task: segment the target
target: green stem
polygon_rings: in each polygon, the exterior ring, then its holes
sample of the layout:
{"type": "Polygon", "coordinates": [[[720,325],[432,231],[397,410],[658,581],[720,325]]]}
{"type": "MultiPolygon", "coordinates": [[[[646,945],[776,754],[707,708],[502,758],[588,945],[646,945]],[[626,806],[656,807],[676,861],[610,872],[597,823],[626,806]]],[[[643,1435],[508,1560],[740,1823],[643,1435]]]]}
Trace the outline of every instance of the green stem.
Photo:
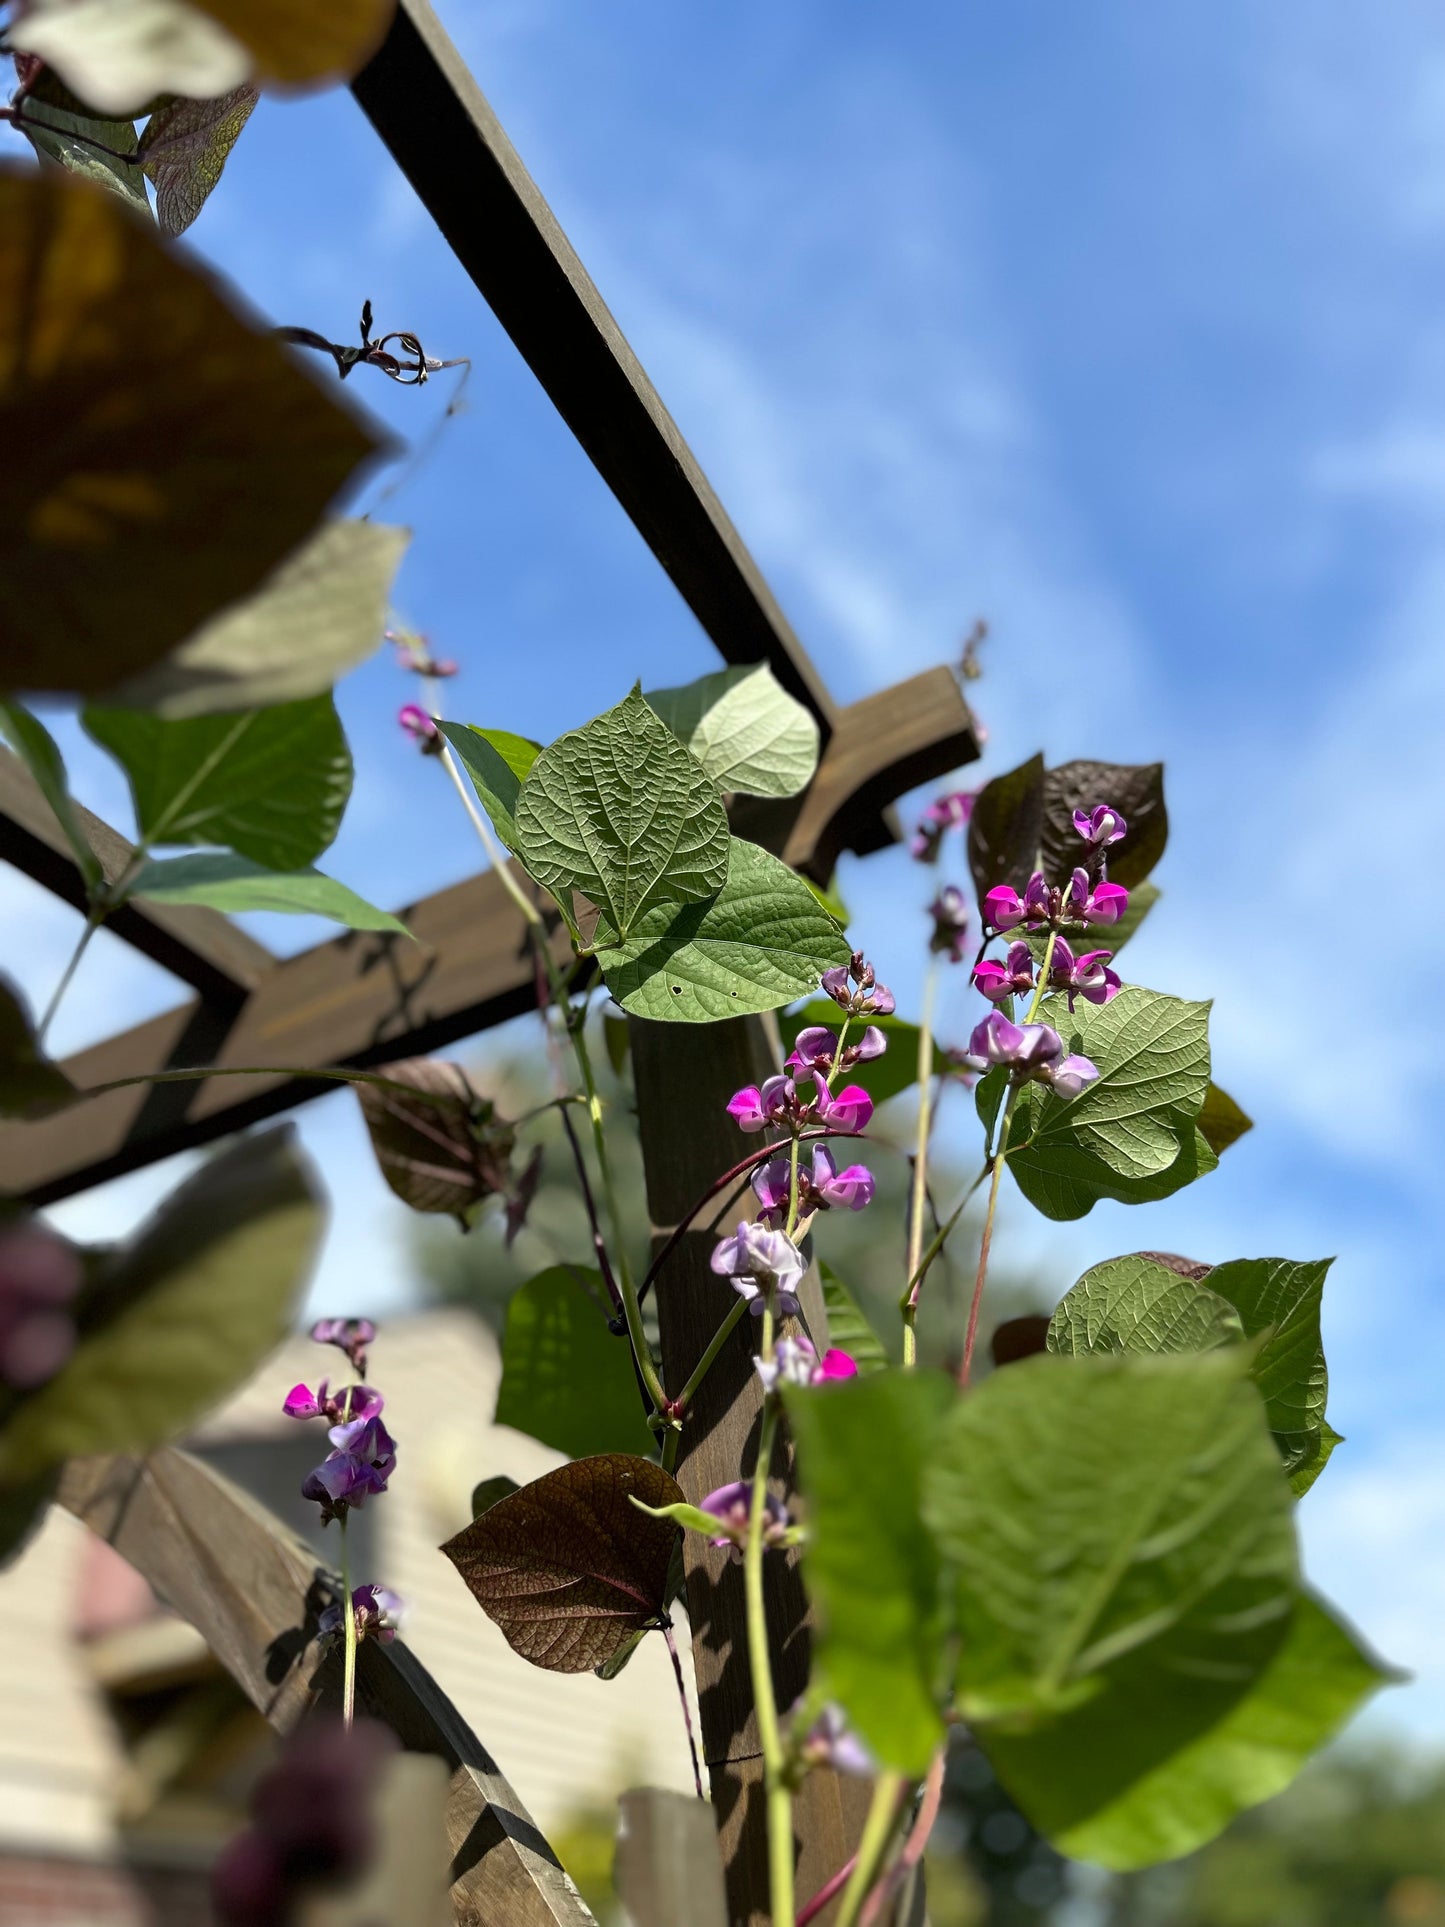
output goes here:
{"type": "Polygon", "coordinates": [[[907,1315],[910,1299],[918,1289],[933,1264],[942,1251],[967,1205],[982,1184],[990,1175],[991,1165],[986,1162],[948,1218],[944,1222],[923,1254],[916,1271],[909,1277],[900,1304],[900,1311],[907,1315]]]}
{"type": "Polygon", "coordinates": [[[739,1296],[721,1323],[675,1401],[680,1413],[684,1413],[726,1342],[748,1309],[748,1301],[739,1296]]]}
{"type": "Polygon", "coordinates": [[[933,1014],[937,985],[938,967],[936,959],[931,959],[925,980],[919,1035],[917,1065],[919,1102],[907,1249],[907,1267],[910,1284],[903,1302],[903,1367],[908,1370],[916,1365],[916,1322],[919,1293],[917,1279],[922,1258],[927,1187],[927,1165],[932,1122],[933,1014]]]}
{"type": "Polygon", "coordinates": [[[441,738],[440,760],[458,793],[466,812],[495,872],[527,923],[535,929],[540,929],[543,921],[540,913],[518,883],[507,858],[502,854],[457,765],[452,751],[445,738],[441,738]]]}
{"type": "Polygon", "coordinates": [[[348,1515],[343,1511],[340,1520],[341,1546],[341,1572],[344,1639],[343,1702],[342,1706],[343,1720],[346,1726],[351,1726],[354,1718],[355,1682],[357,1655],[357,1635],[351,1587],[347,1531],[348,1515]]]}
{"type": "Polygon", "coordinates": [[[105,913],[99,907],[92,907],[80,936],[42,1017],[36,1035],[37,1046],[42,1044],[64,996],[105,913]]]}
{"type": "MultiPolygon", "coordinates": [[[[772,1676],[763,1582],[763,1565],[768,1473],[777,1422],[775,1405],[770,1401],[765,1408],[752,1487],[748,1537],[744,1556],[747,1635],[766,1793],[771,1909],[774,1927],[790,1926],[795,1918],[792,1804],[772,1676]]],[[[771,1317],[764,1313],[764,1356],[771,1352],[771,1317]]]]}
{"type": "Polygon", "coordinates": [[[907,1785],[906,1776],[888,1770],[878,1775],[859,1846],[853,1872],[845,1889],[835,1921],[835,1927],[854,1927],[860,1910],[873,1885],[894,1830],[901,1801],[907,1785]]]}
{"type": "Polygon", "coordinates": [[[790,1149],[790,1182],[788,1215],[785,1229],[787,1238],[791,1239],[796,1229],[799,1212],[799,1187],[798,1182],[799,1160],[799,1138],[794,1134],[790,1149]]]}

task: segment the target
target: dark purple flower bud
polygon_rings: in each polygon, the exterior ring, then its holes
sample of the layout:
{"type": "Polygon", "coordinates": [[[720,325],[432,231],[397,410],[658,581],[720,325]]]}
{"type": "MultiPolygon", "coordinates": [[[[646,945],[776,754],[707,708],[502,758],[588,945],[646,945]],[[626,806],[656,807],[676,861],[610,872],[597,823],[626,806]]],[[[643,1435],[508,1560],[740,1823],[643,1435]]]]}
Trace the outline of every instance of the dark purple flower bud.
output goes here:
{"type": "Polygon", "coordinates": [[[895,999],[887,987],[877,983],[873,967],[867,963],[861,952],[855,952],[848,966],[837,966],[823,973],[819,986],[849,1014],[891,1015],[896,1008],[895,999]]]}
{"type": "Polygon", "coordinates": [[[1055,939],[1049,979],[1052,988],[1068,992],[1068,1009],[1073,1013],[1076,998],[1081,995],[1091,1002],[1101,1005],[1111,1000],[1122,986],[1118,974],[1106,967],[1106,960],[1114,953],[1104,949],[1087,952],[1076,958],[1067,942],[1060,936],[1055,939]]]}
{"type": "MultiPolygon", "coordinates": [[[[353,1589],[351,1600],[358,1640],[372,1635],[381,1644],[391,1643],[395,1638],[405,1612],[404,1604],[398,1595],[386,1588],[372,1583],[353,1589]]],[[[325,1607],[318,1617],[318,1631],[324,1638],[339,1635],[343,1630],[343,1612],[340,1602],[325,1607]]]]}
{"type": "Polygon", "coordinates": [[[840,965],[829,969],[821,975],[820,986],[828,996],[846,1009],[852,995],[849,985],[849,973],[847,967],[840,965]]]}
{"type": "Polygon", "coordinates": [[[344,1352],[358,1376],[364,1376],[366,1369],[366,1349],[376,1338],[376,1327],[370,1319],[326,1318],[315,1323],[311,1329],[310,1336],[314,1342],[335,1345],[344,1352]]]}
{"type": "Polygon", "coordinates": [[[385,1401],[381,1394],[362,1384],[345,1385],[333,1390],[328,1380],[322,1380],[314,1392],[303,1384],[296,1384],[283,1402],[282,1410],[285,1415],[298,1419],[325,1418],[333,1423],[373,1417],[383,1411],[385,1401]]]}
{"type": "Polygon", "coordinates": [[[831,1093],[825,1080],[819,1077],[815,1080],[818,1088],[817,1117],[832,1131],[853,1134],[861,1133],[870,1121],[874,1107],[872,1099],[866,1091],[855,1085],[848,1085],[835,1095],[831,1093]]]}
{"type": "Polygon", "coordinates": [[[1107,805],[1099,804],[1090,813],[1078,808],[1073,813],[1073,824],[1078,834],[1092,847],[1104,847],[1123,838],[1127,832],[1127,824],[1124,817],[1107,805]]]}
{"type": "Polygon", "coordinates": [[[950,829],[963,827],[970,818],[976,798],[976,792],[953,792],[938,798],[925,809],[910,847],[911,853],[917,860],[932,864],[936,862],[944,837],[950,829]]]}
{"type": "Polygon", "coordinates": [[[828,1766],[839,1772],[868,1778],[878,1773],[878,1763],[848,1725],[842,1709],[830,1703],[825,1707],[803,1739],[801,1750],[802,1757],[808,1764],[828,1766]]]}
{"type": "Polygon", "coordinates": [[[424,709],[413,702],[402,706],[398,713],[398,724],[416,742],[424,754],[440,754],[443,742],[434,722],[424,709]]]}
{"type": "Polygon", "coordinates": [[[1045,924],[1050,921],[1055,909],[1048,884],[1042,873],[1035,871],[1030,878],[1023,897],[1024,919],[1030,927],[1045,924]]]}
{"type": "Polygon", "coordinates": [[[864,1166],[855,1164],[839,1173],[831,1153],[826,1146],[820,1145],[814,1152],[808,1184],[809,1202],[816,1202],[825,1207],[840,1207],[855,1211],[863,1209],[872,1201],[875,1185],[872,1173],[864,1166]]]}
{"type": "Polygon", "coordinates": [[[947,954],[952,962],[957,963],[964,959],[970,914],[966,899],[956,886],[950,885],[942,889],[928,908],[934,920],[934,928],[930,941],[930,950],[937,954],[947,954]]]}
{"type": "Polygon", "coordinates": [[[1078,1096],[1086,1086],[1099,1078],[1098,1069],[1091,1060],[1079,1054],[1071,1054],[1059,1061],[1041,1069],[1038,1074],[1060,1098],[1067,1100],[1078,1096]]]}
{"type": "Polygon", "coordinates": [[[327,1435],[336,1451],[368,1463],[385,1479],[395,1467],[396,1444],[379,1415],[373,1415],[365,1418],[356,1418],[332,1427],[327,1435]]]}
{"type": "Polygon", "coordinates": [[[320,1505],[322,1525],[343,1517],[348,1510],[362,1507],[367,1498],[386,1491],[386,1476],[369,1463],[345,1453],[335,1452],[303,1480],[301,1496],[320,1505]]]}
{"type": "Polygon", "coordinates": [[[70,1244],[38,1221],[25,1221],[0,1232],[0,1384],[17,1391],[30,1391],[52,1378],[68,1360],[76,1341],[76,1328],[70,1307],[84,1279],[80,1257],[70,1244]]]}
{"type": "Polygon", "coordinates": [[[992,1002],[1001,1003],[1011,996],[1029,993],[1034,987],[1033,958],[1026,943],[1016,942],[1010,946],[1006,960],[985,959],[974,967],[973,978],[976,988],[992,1002]]]}
{"type": "Polygon", "coordinates": [[[752,1313],[759,1316],[769,1307],[777,1317],[796,1316],[800,1309],[797,1292],[806,1268],[797,1249],[782,1231],[742,1220],[735,1235],[721,1240],[711,1254],[710,1265],[716,1274],[730,1278],[734,1288],[750,1305],[752,1313]]]}
{"type": "MultiPolygon", "coordinates": [[[[740,1557],[747,1540],[751,1515],[752,1481],[736,1481],[715,1490],[702,1499],[699,1509],[718,1520],[719,1532],[708,1541],[714,1547],[731,1549],[735,1557],[740,1557]]],[[[781,1501],[769,1492],[766,1498],[762,1536],[765,1547],[778,1544],[789,1529],[788,1515],[781,1501]]]]}
{"type": "Polygon", "coordinates": [[[1108,882],[1101,882],[1091,890],[1087,871],[1077,867],[1072,875],[1065,906],[1068,915],[1087,924],[1109,925],[1118,921],[1128,906],[1128,891],[1122,886],[1108,882]]]}

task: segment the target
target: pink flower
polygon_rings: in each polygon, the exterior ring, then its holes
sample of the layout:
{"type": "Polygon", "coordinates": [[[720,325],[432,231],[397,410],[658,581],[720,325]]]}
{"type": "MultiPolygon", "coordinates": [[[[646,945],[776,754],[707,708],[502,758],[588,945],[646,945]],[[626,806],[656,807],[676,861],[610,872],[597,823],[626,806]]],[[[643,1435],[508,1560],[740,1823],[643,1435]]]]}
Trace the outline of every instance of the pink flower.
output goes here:
{"type": "Polygon", "coordinates": [[[772,1393],[780,1383],[814,1387],[824,1383],[856,1376],[858,1367],[850,1355],[840,1349],[830,1349],[820,1362],[813,1344],[804,1335],[795,1338],[784,1336],[777,1341],[772,1360],[754,1359],[755,1367],[766,1393],[772,1393]]]}
{"type": "Polygon", "coordinates": [[[1033,958],[1027,944],[1020,941],[1011,945],[1003,963],[987,958],[974,967],[973,977],[976,988],[992,1002],[1000,1004],[1013,995],[1028,994],[1034,987],[1033,958]]]}
{"type": "Polygon", "coordinates": [[[1121,978],[1106,965],[1113,952],[1106,949],[1091,951],[1076,957],[1061,935],[1055,941],[1050,971],[1050,986],[1068,992],[1068,1009],[1073,1013],[1076,998],[1081,995],[1090,1002],[1101,1005],[1111,1000],[1121,987],[1121,978]]]}
{"type": "Polygon", "coordinates": [[[1073,813],[1073,824],[1078,834],[1092,847],[1104,847],[1121,839],[1127,834],[1127,824],[1122,815],[1108,805],[1100,804],[1090,813],[1078,808],[1073,813]]]}
{"type": "Polygon", "coordinates": [[[1123,886],[1102,881],[1091,889],[1087,871],[1081,867],[1073,871],[1065,906],[1068,915],[1087,924],[1109,925],[1118,922],[1128,905],[1128,891],[1123,886]]]}
{"type": "MultiPolygon", "coordinates": [[[[751,1481],[736,1481],[715,1490],[702,1499],[699,1509],[717,1519],[719,1531],[708,1541],[713,1547],[729,1547],[735,1558],[740,1558],[748,1536],[751,1515],[752,1489],[751,1481]]],[[[767,1493],[762,1537],[765,1547],[779,1544],[788,1529],[788,1517],[785,1507],[772,1493],[767,1493]]]]}
{"type": "Polygon", "coordinates": [[[818,1089],[817,1112],[819,1118],[831,1130],[855,1135],[866,1129],[873,1112],[873,1101],[866,1091],[855,1085],[848,1085],[835,1095],[830,1092],[823,1078],[817,1078],[818,1089]]]}
{"type": "Polygon", "coordinates": [[[768,1078],[761,1087],[747,1087],[734,1094],[725,1108],[745,1133],[752,1133],[798,1120],[802,1109],[793,1079],[781,1073],[768,1078]]]}
{"type": "Polygon", "coordinates": [[[301,1420],[323,1417],[334,1423],[344,1419],[366,1419],[380,1413],[384,1407],[384,1397],[366,1385],[345,1385],[333,1391],[328,1380],[322,1380],[314,1392],[303,1384],[296,1384],[283,1402],[282,1410],[285,1415],[301,1420]]]}

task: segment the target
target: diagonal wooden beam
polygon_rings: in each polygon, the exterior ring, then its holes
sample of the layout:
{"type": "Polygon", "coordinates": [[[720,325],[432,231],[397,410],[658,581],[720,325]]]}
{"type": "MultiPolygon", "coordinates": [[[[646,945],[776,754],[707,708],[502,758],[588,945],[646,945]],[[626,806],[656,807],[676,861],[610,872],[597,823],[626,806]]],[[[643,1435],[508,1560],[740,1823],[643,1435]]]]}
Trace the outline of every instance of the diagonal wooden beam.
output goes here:
{"type": "Polygon", "coordinates": [[[658,394],[427,0],[401,0],[389,36],[372,61],[352,83],[353,93],[462,265],[726,662],[768,662],[784,686],[809,705],[828,734],[837,714],[827,689],[658,394]]]}

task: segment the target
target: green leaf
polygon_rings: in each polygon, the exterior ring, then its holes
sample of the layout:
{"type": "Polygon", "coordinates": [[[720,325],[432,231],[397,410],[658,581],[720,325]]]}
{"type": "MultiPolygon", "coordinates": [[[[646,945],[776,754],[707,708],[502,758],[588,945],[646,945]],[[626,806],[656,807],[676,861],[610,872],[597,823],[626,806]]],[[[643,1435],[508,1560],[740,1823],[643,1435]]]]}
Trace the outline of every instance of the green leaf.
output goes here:
{"type": "Polygon", "coordinates": [[[1197,1121],[1198,1127],[1217,1156],[1221,1154],[1253,1127],[1253,1121],[1230,1096],[1211,1081],[1207,1087],[1204,1102],[1197,1121]]]}
{"type": "Polygon", "coordinates": [[[939,1428],[954,1402],[953,1385],[940,1373],[890,1371],[818,1389],[786,1388],[785,1399],[797,1442],[800,1480],[807,1500],[810,1538],[804,1573],[819,1619],[818,1662],[830,1696],[840,1703],[867,1744],[883,1764],[921,1774],[946,1731],[939,1713],[944,1619],[939,1553],[920,1515],[920,1495],[939,1428]]]}
{"type": "Polygon", "coordinates": [[[1106,1261],[1088,1270],[1063,1298],[1050,1321],[1047,1348],[1050,1353],[1071,1356],[1125,1352],[1199,1352],[1242,1339],[1240,1316],[1229,1302],[1202,1284],[1188,1279],[1148,1254],[1138,1253],[1106,1261]]]}
{"type": "Polygon", "coordinates": [[[640,1509],[652,1517],[669,1520],[685,1529],[689,1529],[717,1538],[720,1532],[720,1522],[716,1517],[687,1502],[676,1502],[659,1506],[649,1506],[634,1500],[640,1509]]]}
{"type": "Polygon", "coordinates": [[[24,1551],[43,1522],[58,1485],[59,1476],[58,1467],[45,1470],[23,1485],[0,1489],[0,1572],[24,1551]]]}
{"type": "Polygon", "coordinates": [[[830,1345],[846,1351],[855,1360],[860,1378],[886,1369],[890,1362],[886,1351],[849,1290],[830,1265],[820,1259],[819,1268],[827,1316],[830,1345]]]}
{"type": "Polygon", "coordinates": [[[138,711],[89,706],[81,714],[87,733],[121,762],[129,779],[141,838],[148,844],[209,844],[228,848],[269,870],[285,872],[306,869],[334,840],[352,786],[352,761],[331,696],[324,695],[271,708],[175,721],[138,711]]]}
{"type": "Polygon", "coordinates": [[[342,883],[313,869],[279,873],[234,855],[205,853],[196,855],[147,862],[130,886],[126,895],[162,903],[202,905],[230,914],[246,911],[269,911],[288,914],[316,914],[353,929],[383,931],[409,936],[406,926],[397,917],[367,902],[342,883]]]}
{"type": "Polygon", "coordinates": [[[1346,1441],[1326,1420],[1321,1426],[1317,1446],[1312,1456],[1307,1456],[1299,1462],[1289,1474],[1290,1485],[1297,1499],[1303,1497],[1325,1469],[1337,1445],[1346,1441]]]}
{"type": "Polygon", "coordinates": [[[1082,1004],[1071,1018],[1061,996],[1048,1000],[1040,1016],[1058,1029],[1068,1048],[1090,1057],[1100,1077],[1073,1100],[1059,1099],[1035,1082],[1024,1086],[1011,1123],[1009,1166],[1026,1197],[1049,1218],[1083,1216],[1101,1196],[1134,1203],[1168,1194],[1218,1162],[1195,1127],[1209,1077],[1208,1004],[1189,1002],[1127,985],[1105,1006],[1082,1004]]]}
{"type": "Polygon", "coordinates": [[[1287,1636],[1298,1590],[1293,1506],[1241,1346],[1199,1355],[1060,1360],[1035,1356],[995,1373],[954,1408],[941,1429],[924,1482],[924,1512],[956,1577],[959,1709],[1027,1817],[1054,1841],[1068,1839],[1226,1717],[1265,1673],[1287,1636]]]}
{"type": "Polygon", "coordinates": [[[1237,1309],[1246,1338],[1264,1340],[1255,1354],[1251,1372],[1265,1401],[1268,1418],[1292,1481],[1302,1474],[1301,1492],[1314,1481],[1338,1438],[1333,1434],[1326,1445],[1323,1435],[1329,1381],[1319,1322],[1324,1282],[1332,1260],[1301,1262],[1278,1259],[1244,1259],[1213,1266],[1207,1276],[1208,1288],[1237,1309]]]}
{"type": "Polygon", "coordinates": [[[18,990],[4,977],[0,975],[0,1117],[29,1120],[45,1117],[77,1101],[79,1093],[62,1071],[45,1056],[38,1042],[27,1008],[18,990]]]}
{"type": "Polygon", "coordinates": [[[60,750],[43,724],[25,706],[13,701],[0,701],[0,731],[25,763],[49,805],[75,857],[88,890],[92,891],[104,880],[101,865],[85,835],[69,791],[67,774],[60,750]]]}
{"type": "Polygon", "coordinates": [[[473,1518],[479,1517],[502,1499],[519,1490],[519,1482],[504,1474],[498,1474],[479,1482],[473,1489],[470,1508],[473,1518]]]}
{"type": "Polygon", "coordinates": [[[977,795],[969,822],[967,836],[968,859],[980,905],[989,890],[1005,883],[1022,892],[1033,869],[1043,824],[1045,770],[1042,755],[1038,753],[1016,769],[991,780],[977,795]]]}
{"type": "Polygon", "coordinates": [[[521,787],[541,751],[537,743],[505,731],[442,721],[438,726],[463,765],[500,839],[513,854],[520,855],[515,813],[521,787]]]}
{"type": "Polygon", "coordinates": [[[247,82],[220,97],[201,100],[174,98],[166,100],[150,117],[139,144],[145,172],[156,188],[156,218],[164,232],[175,237],[191,225],[220,179],[227,158],[257,103],[257,89],[247,82]]]}
{"type": "Polygon", "coordinates": [[[1089,867],[1087,848],[1073,826],[1072,815],[1076,807],[1091,811],[1101,802],[1117,809],[1127,823],[1127,835],[1107,849],[1109,879],[1133,889],[1145,879],[1161,857],[1167,841],[1168,821],[1163,792],[1163,765],[1118,765],[1081,759],[1048,771],[1045,779],[1039,863],[1051,883],[1065,884],[1075,866],[1089,867]]]}
{"type": "Polygon", "coordinates": [[[581,729],[569,732],[538,754],[517,797],[515,819],[521,857],[531,875],[570,909],[573,890],[597,907],[613,941],[627,941],[650,908],[699,902],[715,895],[727,880],[730,833],[717,786],[635,690],[621,703],[581,729]]]}
{"type": "Polygon", "coordinates": [[[285,559],[254,593],[222,610],[162,661],[107,695],[106,702],[122,709],[147,710],[171,720],[278,705],[328,693],[338,679],[376,649],[382,637],[392,582],[409,539],[409,531],[352,520],[331,520],[285,559]]]}
{"type": "Polygon", "coordinates": [[[627,1343],[610,1334],[601,1275],[594,1271],[557,1265],[528,1280],[509,1300],[502,1346],[502,1373],[494,1422],[510,1426],[574,1458],[609,1452],[648,1453],[652,1447],[627,1343]]]}
{"type": "Polygon", "coordinates": [[[139,163],[118,157],[138,154],[136,126],[132,120],[104,118],[70,111],[51,102],[27,100],[20,127],[44,163],[58,166],[112,192],[134,212],[151,219],[151,209],[146,195],[143,168],[139,163]]]}
{"type": "Polygon", "coordinates": [[[1056,1844],[1066,1853],[1122,1872],[1189,1854],[1219,1833],[1237,1814],[1284,1791],[1311,1755],[1334,1735],[1372,1693],[1404,1677],[1383,1665],[1321,1601],[1307,1590],[1301,1594],[1286,1637],[1256,1684],[1218,1721],[1107,1806],[1056,1836],[1056,1844]]]}
{"type": "Polygon", "coordinates": [[[660,902],[644,913],[627,942],[598,941],[598,961],[612,996],[629,1014],[664,1021],[701,1022],[776,1008],[817,989],[823,970],[847,961],[851,948],[836,921],[819,905],[803,881],[774,856],[741,839],[732,839],[726,885],[710,902],[677,908],[660,902]]]}
{"type": "Polygon", "coordinates": [[[697,759],[721,791],[769,797],[790,797],[806,787],[817,767],[820,734],[815,716],[780,686],[768,664],[729,667],[684,686],[647,693],[646,702],[697,759]]]}
{"type": "Polygon", "coordinates": [[[0,1434],[0,1487],[21,1485],[66,1457],[115,1451],[144,1451],[180,1434],[252,1373],[292,1327],[321,1237],[325,1214],[309,1168],[294,1148],[290,1125],[239,1141],[179,1186],[132,1242],[105,1256],[82,1302],[78,1346],[56,1376],[17,1402],[0,1434]]]}
{"type": "MultiPolygon", "coordinates": [[[[858,1063],[848,1074],[848,1081],[864,1085],[877,1105],[917,1083],[918,1026],[896,1016],[868,1016],[850,1024],[850,1039],[856,1043],[866,1026],[877,1026],[888,1040],[884,1056],[858,1063]]],[[[824,997],[778,1019],[786,1054],[791,1050],[801,1029],[823,1025],[837,1032],[843,1016],[837,1004],[824,997]]]]}

